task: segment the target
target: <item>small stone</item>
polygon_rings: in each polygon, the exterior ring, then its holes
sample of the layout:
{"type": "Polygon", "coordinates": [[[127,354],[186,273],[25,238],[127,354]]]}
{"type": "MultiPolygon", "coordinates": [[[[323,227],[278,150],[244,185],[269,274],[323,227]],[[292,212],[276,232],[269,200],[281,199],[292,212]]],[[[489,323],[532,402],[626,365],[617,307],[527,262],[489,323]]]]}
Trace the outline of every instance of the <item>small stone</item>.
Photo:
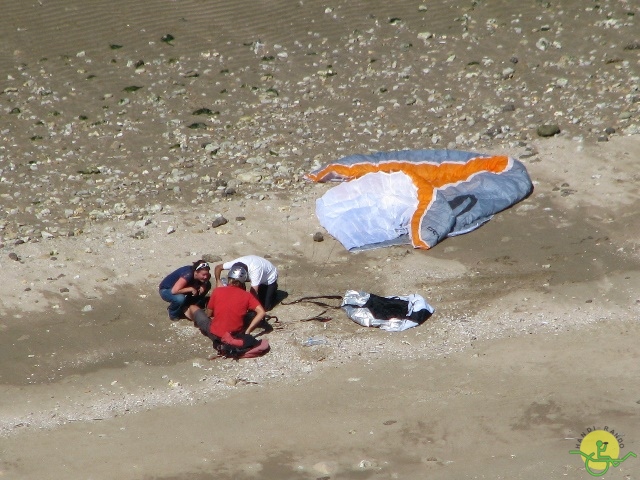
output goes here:
{"type": "Polygon", "coordinates": [[[222,261],[222,257],[218,255],[206,254],[205,253],[202,257],[203,260],[211,264],[212,263],[217,263],[222,261]]]}
{"type": "Polygon", "coordinates": [[[320,242],[324,241],[324,237],[322,233],[320,232],[316,232],[313,236],[313,241],[316,242],[320,242]]]}
{"type": "Polygon", "coordinates": [[[262,181],[262,174],[258,172],[252,171],[250,172],[244,172],[237,175],[237,180],[243,183],[255,184],[260,182],[261,179],[262,181]]]}
{"type": "Polygon", "coordinates": [[[339,467],[338,462],[330,461],[322,461],[313,465],[313,470],[321,474],[328,475],[334,474],[338,471],[339,467]]]}
{"type": "Polygon", "coordinates": [[[537,155],[538,155],[538,151],[534,150],[527,150],[526,152],[521,155],[520,156],[521,159],[525,159],[533,157],[537,155]]]}
{"type": "Polygon", "coordinates": [[[506,80],[512,78],[515,72],[515,71],[513,68],[509,67],[504,69],[503,69],[502,73],[501,78],[506,80]]]}
{"type": "Polygon", "coordinates": [[[92,306],[90,305],[85,305],[82,309],[81,311],[84,312],[89,312],[93,310],[92,306]]]}
{"type": "Polygon", "coordinates": [[[143,220],[136,221],[134,224],[135,227],[139,228],[143,228],[151,223],[152,222],[148,219],[141,219],[143,220]]]}
{"type": "Polygon", "coordinates": [[[14,252],[10,252],[8,255],[9,258],[15,261],[19,261],[20,260],[19,256],[15,253],[14,252]]]}
{"type": "Polygon", "coordinates": [[[602,136],[598,136],[597,141],[600,142],[608,142],[609,140],[608,136],[604,135],[600,135],[602,136]]]}
{"type": "Polygon", "coordinates": [[[171,234],[175,232],[176,231],[174,227],[173,226],[169,226],[166,231],[167,234],[171,234]]]}
{"type": "Polygon", "coordinates": [[[538,49],[542,51],[545,51],[550,46],[550,42],[546,39],[544,38],[540,38],[535,44],[538,49]]]}
{"type": "Polygon", "coordinates": [[[369,469],[375,466],[374,463],[374,462],[367,460],[363,460],[359,462],[358,467],[362,469],[369,469]]]}
{"type": "Polygon", "coordinates": [[[69,289],[67,287],[63,287],[59,289],[60,293],[65,293],[69,292],[69,289]]]}
{"type": "Polygon", "coordinates": [[[544,124],[546,125],[542,125],[538,126],[537,130],[537,134],[542,137],[551,137],[560,133],[560,129],[558,125],[552,124],[544,124]]]}
{"type": "Polygon", "coordinates": [[[174,40],[175,40],[175,37],[173,35],[169,34],[165,34],[162,38],[161,36],[161,41],[166,43],[169,44],[174,40]]]}
{"type": "Polygon", "coordinates": [[[616,131],[616,129],[612,127],[607,127],[604,132],[608,135],[611,135],[615,133],[616,131]]]}
{"type": "Polygon", "coordinates": [[[242,216],[239,216],[235,217],[235,220],[238,221],[242,221],[246,220],[246,217],[242,216]]]}
{"type": "Polygon", "coordinates": [[[213,220],[211,226],[212,228],[216,228],[226,224],[228,223],[228,221],[225,217],[221,216],[219,216],[213,220]]]}

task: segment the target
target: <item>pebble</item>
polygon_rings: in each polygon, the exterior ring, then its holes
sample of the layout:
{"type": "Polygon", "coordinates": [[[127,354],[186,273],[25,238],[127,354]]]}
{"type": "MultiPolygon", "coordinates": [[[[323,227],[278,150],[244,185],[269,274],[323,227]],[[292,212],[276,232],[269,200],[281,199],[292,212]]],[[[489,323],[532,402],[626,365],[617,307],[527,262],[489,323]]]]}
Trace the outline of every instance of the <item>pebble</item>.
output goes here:
{"type": "Polygon", "coordinates": [[[546,124],[538,126],[537,130],[537,134],[541,137],[551,137],[556,135],[560,133],[560,129],[558,125],[552,124],[546,124]]]}
{"type": "Polygon", "coordinates": [[[326,475],[330,475],[334,474],[339,471],[339,466],[337,462],[333,461],[320,461],[313,465],[313,470],[321,474],[326,475]]]}
{"type": "Polygon", "coordinates": [[[228,221],[225,217],[221,216],[218,216],[212,221],[211,226],[213,228],[217,228],[228,223],[228,221]]]}
{"type": "Polygon", "coordinates": [[[202,259],[211,264],[216,263],[222,262],[222,257],[218,255],[208,254],[204,254],[203,256],[202,254],[202,259]]]}

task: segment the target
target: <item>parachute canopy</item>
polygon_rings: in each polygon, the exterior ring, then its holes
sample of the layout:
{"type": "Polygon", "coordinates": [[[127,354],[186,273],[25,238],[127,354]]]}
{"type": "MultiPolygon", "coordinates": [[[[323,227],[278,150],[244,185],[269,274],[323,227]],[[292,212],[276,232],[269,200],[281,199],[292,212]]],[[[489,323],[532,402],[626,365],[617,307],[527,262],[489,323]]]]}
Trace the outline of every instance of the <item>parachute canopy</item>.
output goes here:
{"type": "Polygon", "coordinates": [[[394,245],[411,244],[416,248],[429,249],[447,237],[470,232],[490,220],[492,216],[527,197],[534,189],[524,164],[508,156],[498,156],[454,150],[406,150],[347,156],[310,173],[306,177],[315,182],[340,181],[345,182],[326,192],[316,203],[316,213],[322,226],[349,250],[361,250],[394,245]]]}

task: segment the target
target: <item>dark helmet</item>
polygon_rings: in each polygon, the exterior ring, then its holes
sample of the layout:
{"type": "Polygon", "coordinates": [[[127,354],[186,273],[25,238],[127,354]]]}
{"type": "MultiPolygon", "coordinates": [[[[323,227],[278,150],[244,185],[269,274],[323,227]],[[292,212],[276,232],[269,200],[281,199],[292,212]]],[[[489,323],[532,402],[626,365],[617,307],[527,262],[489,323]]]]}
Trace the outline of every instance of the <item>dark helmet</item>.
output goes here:
{"type": "Polygon", "coordinates": [[[237,280],[243,283],[248,280],[248,274],[247,270],[244,265],[238,264],[234,264],[230,269],[228,273],[228,278],[237,280]]]}

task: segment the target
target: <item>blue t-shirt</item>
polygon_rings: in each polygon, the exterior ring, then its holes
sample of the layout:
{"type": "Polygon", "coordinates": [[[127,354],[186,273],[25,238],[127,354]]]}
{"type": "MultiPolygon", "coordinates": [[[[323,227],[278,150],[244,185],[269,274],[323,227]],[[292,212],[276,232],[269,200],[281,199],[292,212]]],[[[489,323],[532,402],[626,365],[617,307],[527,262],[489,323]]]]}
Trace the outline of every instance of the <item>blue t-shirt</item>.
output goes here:
{"type": "Polygon", "coordinates": [[[183,277],[186,281],[188,286],[195,284],[194,279],[192,267],[189,265],[179,268],[165,277],[159,285],[159,289],[172,289],[175,284],[179,278],[183,277]]]}

